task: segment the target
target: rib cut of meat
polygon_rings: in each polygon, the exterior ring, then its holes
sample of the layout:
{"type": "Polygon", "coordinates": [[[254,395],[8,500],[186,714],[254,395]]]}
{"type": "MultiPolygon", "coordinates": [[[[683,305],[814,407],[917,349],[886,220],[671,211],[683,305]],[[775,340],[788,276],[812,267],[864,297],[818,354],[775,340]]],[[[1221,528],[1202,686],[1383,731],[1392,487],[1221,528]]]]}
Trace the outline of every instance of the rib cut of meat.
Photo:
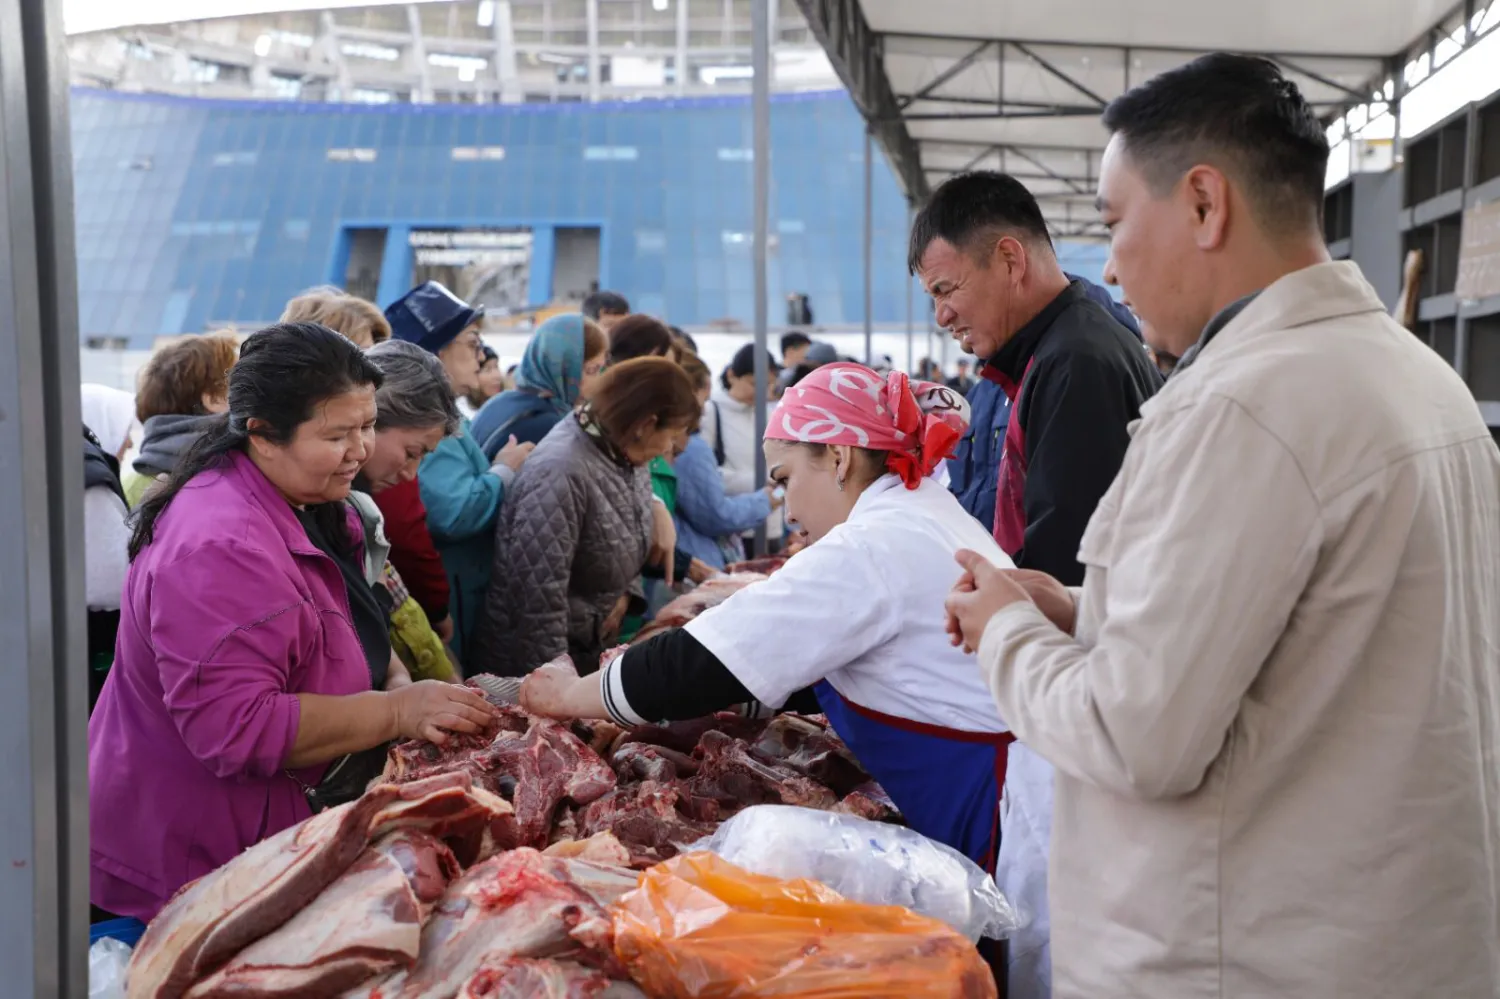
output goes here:
{"type": "Polygon", "coordinates": [[[682,793],[675,786],[646,781],[639,784],[619,788],[585,808],[578,818],[579,834],[591,836],[605,832],[611,832],[630,853],[630,866],[640,870],[676,855],[680,849],[695,842],[713,831],[712,825],[691,820],[676,809],[682,793]]]}
{"type": "Polygon", "coordinates": [[[447,844],[460,864],[466,866],[517,844],[516,820],[512,806],[501,797],[476,784],[468,769],[437,774],[411,783],[383,786],[392,788],[398,800],[384,807],[371,821],[369,836],[376,838],[392,832],[415,829],[429,833],[447,844]]]}
{"type": "MultiPolygon", "coordinates": [[[[612,953],[590,955],[590,948],[610,943],[608,915],[590,883],[609,885],[611,874],[596,865],[547,857],[524,847],[475,865],[452,885],[423,928],[417,966],[353,994],[373,999],[451,999],[471,980],[483,962],[511,956],[591,958],[603,964],[615,961],[612,953]]],[[[633,887],[635,879],[615,874],[614,880],[625,880],[633,887]]],[[[612,901],[614,890],[613,886],[600,893],[612,901]]]]}
{"type": "Polygon", "coordinates": [[[398,787],[379,785],[354,802],[324,811],[259,843],[225,865],[197,880],[174,896],[150,924],[134,952],[128,972],[128,999],[176,999],[231,957],[301,912],[364,852],[373,818],[401,795],[398,787]]]}
{"type": "Polygon", "coordinates": [[[884,790],[876,783],[871,781],[856,788],[843,798],[833,811],[875,821],[894,822],[901,820],[900,812],[884,790]]]}
{"type": "Polygon", "coordinates": [[[417,959],[422,925],[418,902],[401,864],[389,853],[372,847],[310,904],[274,932],[256,941],[187,993],[188,999],[299,999],[306,996],[334,996],[386,971],[414,965],[417,959]]]}
{"type": "Polygon", "coordinates": [[[702,738],[699,748],[703,755],[703,763],[698,775],[688,784],[693,794],[716,799],[726,808],[735,809],[757,804],[782,804],[831,810],[838,798],[826,787],[782,765],[762,762],[751,755],[745,742],[720,732],[707,732],[702,738]]]}
{"type": "Polygon", "coordinates": [[[582,806],[596,800],[616,786],[615,774],[603,760],[562,725],[537,721],[525,735],[502,732],[485,754],[484,768],[493,773],[508,775],[514,779],[513,802],[519,846],[546,847],[557,807],[565,799],[582,806]]]}
{"type": "Polygon", "coordinates": [[[445,893],[449,883],[458,877],[462,870],[452,850],[440,839],[428,832],[415,829],[408,829],[386,835],[373,845],[372,849],[391,858],[399,865],[413,892],[423,919],[445,893]]]}
{"type": "Polygon", "coordinates": [[[782,764],[830,788],[837,795],[846,795],[871,779],[841,739],[831,731],[795,715],[783,714],[771,720],[761,734],[751,745],[751,753],[766,763],[782,764]]]}
{"type": "Polygon", "coordinates": [[[522,958],[507,958],[495,961],[487,961],[467,984],[457,999],[638,999],[645,999],[645,994],[631,983],[613,981],[601,972],[571,962],[522,958]]]}

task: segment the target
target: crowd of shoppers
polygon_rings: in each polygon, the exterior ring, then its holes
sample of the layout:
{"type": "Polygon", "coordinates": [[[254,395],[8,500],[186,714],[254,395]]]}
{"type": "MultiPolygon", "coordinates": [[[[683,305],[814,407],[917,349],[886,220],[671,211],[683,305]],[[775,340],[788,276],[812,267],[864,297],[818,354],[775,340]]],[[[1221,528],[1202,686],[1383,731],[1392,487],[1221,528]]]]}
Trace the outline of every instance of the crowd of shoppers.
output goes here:
{"type": "Polygon", "coordinates": [[[1314,111],[1271,61],[1213,55],[1156,78],[1110,104],[1098,200],[1113,237],[1105,288],[1062,271],[1038,202],[1013,176],[979,171],[948,179],[914,217],[908,260],[968,361],[949,382],[924,358],[925,382],[847,361],[803,331],[785,335],[779,359],[746,344],[720,372],[701,361],[692,338],[605,290],[536,327],[510,386],[481,337],[484,310],[427,281],[382,311],[336,288],[313,288],[288,304],[283,321],[248,338],[190,337],[158,350],[130,394],[83,387],[90,660],[91,899],[97,916],[150,917],[179,888],[263,838],[360,791],[397,737],[443,740],[488,724],[492,708],[456,680],[479,671],[528,677],[521,696],[530,711],[631,723],[691,717],[740,703],[824,713],[917,827],[984,864],[1030,918],[1007,949],[1010,998],[1121,996],[1500,995],[1500,681],[1500,455],[1467,389],[1436,355],[1390,321],[1354,264],[1329,262],[1318,221],[1329,146],[1314,111]],[[608,656],[667,597],[743,559],[745,536],[789,525],[796,556],[769,583],[746,590],[686,627],[608,656]],[[757,361],[769,372],[765,437],[756,433],[757,361]]]}

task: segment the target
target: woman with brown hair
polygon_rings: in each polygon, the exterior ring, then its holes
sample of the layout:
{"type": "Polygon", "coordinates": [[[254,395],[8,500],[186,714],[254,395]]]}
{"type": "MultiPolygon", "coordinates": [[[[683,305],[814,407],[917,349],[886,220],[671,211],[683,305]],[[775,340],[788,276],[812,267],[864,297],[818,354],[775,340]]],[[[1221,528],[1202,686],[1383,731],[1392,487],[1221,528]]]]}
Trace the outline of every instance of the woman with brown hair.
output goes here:
{"type": "Polygon", "coordinates": [[[588,403],[557,424],[518,473],[502,510],[496,533],[489,587],[469,670],[520,676],[568,652],[582,672],[591,672],[622,623],[628,590],[646,563],[654,531],[648,464],[671,449],[677,437],[695,425],[700,410],[689,377],[667,358],[640,358],[606,370],[588,403]]]}
{"type": "Polygon", "coordinates": [[[163,347],[150,358],[140,375],[135,399],[136,417],[143,426],[142,444],[131,469],[122,475],[121,484],[129,507],[136,508],[151,484],[173,472],[181,456],[228,407],[229,369],[235,364],[239,350],[234,338],[222,335],[189,336],[163,347]]]}
{"type": "Polygon", "coordinates": [[[279,322],[317,322],[340,333],[364,349],[387,340],[393,335],[390,324],[380,309],[373,304],[333,286],[322,286],[306,291],[289,301],[279,322]]]}

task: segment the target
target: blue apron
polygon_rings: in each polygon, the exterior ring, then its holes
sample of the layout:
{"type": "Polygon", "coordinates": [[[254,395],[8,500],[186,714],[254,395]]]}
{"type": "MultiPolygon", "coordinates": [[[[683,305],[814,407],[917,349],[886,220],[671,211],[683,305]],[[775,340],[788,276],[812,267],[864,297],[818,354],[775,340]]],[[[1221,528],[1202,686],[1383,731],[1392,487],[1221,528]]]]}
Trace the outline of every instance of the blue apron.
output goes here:
{"type": "Polygon", "coordinates": [[[1015,738],[1009,733],[962,731],[888,715],[847,700],[824,679],[813,688],[820,705],[835,730],[870,775],[882,786],[913,830],[958,850],[986,871],[993,874],[1000,841],[999,805],[1005,778],[1009,745],[1015,738]]]}

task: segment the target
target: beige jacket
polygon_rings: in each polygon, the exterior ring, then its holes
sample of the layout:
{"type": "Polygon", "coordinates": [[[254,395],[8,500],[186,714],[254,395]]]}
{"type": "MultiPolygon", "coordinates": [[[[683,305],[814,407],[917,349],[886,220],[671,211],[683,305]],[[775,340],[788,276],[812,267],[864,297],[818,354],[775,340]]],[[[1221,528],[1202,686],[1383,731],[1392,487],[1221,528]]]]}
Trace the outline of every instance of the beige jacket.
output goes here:
{"type": "Polygon", "coordinates": [[[1466,387],[1439,357],[1392,321],[1354,264],[1334,262],[1295,273],[1265,289],[1145,408],[1122,469],[1082,537],[1077,638],[1059,633],[1029,604],[1010,606],[989,624],[979,655],[1004,720],[1057,769],[1050,874],[1054,992],[1056,999],[1382,999],[1492,999],[1500,995],[1500,455],[1466,387]]]}

